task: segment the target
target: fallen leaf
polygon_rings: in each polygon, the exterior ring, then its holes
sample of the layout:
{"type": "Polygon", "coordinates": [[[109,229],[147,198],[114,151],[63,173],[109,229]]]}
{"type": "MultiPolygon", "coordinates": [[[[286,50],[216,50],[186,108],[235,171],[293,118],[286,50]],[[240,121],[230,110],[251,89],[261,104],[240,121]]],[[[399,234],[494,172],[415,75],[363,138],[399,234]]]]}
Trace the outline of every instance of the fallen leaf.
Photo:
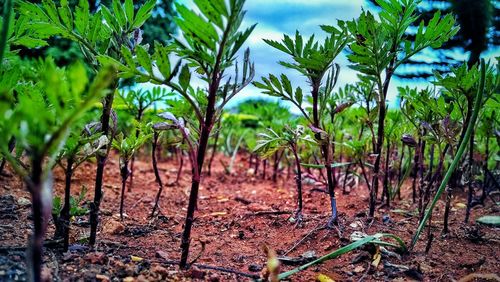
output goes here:
{"type": "Polygon", "coordinates": [[[227,215],[227,212],[214,212],[210,213],[210,216],[220,216],[227,215]]]}
{"type": "Polygon", "coordinates": [[[380,249],[377,245],[376,252],[373,257],[373,259],[371,265],[375,267],[376,268],[377,268],[381,260],[381,256],[380,249]]]}
{"type": "Polygon", "coordinates": [[[455,207],[459,208],[463,208],[462,209],[467,207],[466,204],[462,203],[457,203],[456,202],[455,207]]]}
{"type": "Polygon", "coordinates": [[[110,278],[108,276],[100,274],[96,274],[96,280],[104,282],[110,281],[110,278]]]}
{"type": "Polygon", "coordinates": [[[139,262],[143,260],[143,258],[141,257],[131,255],[131,260],[134,262],[139,262]]]}
{"type": "Polygon", "coordinates": [[[316,281],[321,282],[335,282],[335,280],[334,280],[328,276],[324,274],[319,274],[316,279],[316,281]]]}
{"type": "Polygon", "coordinates": [[[356,268],[355,266],[354,272],[359,273],[366,271],[364,270],[366,269],[362,266],[357,266],[356,268]]]}
{"type": "Polygon", "coordinates": [[[500,216],[490,215],[485,215],[487,216],[483,216],[475,220],[479,223],[487,225],[498,226],[500,225],[500,216]]]}

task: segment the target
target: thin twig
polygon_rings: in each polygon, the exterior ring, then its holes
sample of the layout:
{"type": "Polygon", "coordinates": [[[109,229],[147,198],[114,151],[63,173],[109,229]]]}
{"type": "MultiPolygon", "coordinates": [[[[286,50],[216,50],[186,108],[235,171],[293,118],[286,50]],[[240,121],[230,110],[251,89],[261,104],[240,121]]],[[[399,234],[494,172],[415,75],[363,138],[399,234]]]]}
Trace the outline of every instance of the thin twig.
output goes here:
{"type": "Polygon", "coordinates": [[[321,223],[319,223],[315,228],[310,231],[303,237],[298,241],[289,249],[282,255],[285,256],[294,250],[303,242],[309,237],[316,232],[320,230],[325,229],[325,226],[321,223]]]}
{"type": "MultiPolygon", "coordinates": [[[[194,266],[203,269],[213,270],[222,272],[229,273],[244,277],[251,278],[255,280],[260,279],[259,275],[247,273],[232,269],[223,267],[207,265],[203,264],[195,263],[196,264],[192,264],[189,266],[194,266]]],[[[181,262],[177,260],[169,260],[163,259],[165,260],[160,260],[154,261],[156,260],[149,261],[151,262],[155,262],[170,265],[177,265],[181,262]]]]}

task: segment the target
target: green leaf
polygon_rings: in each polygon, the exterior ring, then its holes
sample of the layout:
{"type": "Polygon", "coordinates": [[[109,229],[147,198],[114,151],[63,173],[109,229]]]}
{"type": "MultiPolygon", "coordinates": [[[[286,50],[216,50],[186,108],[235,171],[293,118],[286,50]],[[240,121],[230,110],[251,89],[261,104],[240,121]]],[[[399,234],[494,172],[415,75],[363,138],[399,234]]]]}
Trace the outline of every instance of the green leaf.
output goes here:
{"type": "Polygon", "coordinates": [[[42,2],[42,6],[51,21],[57,24],[61,24],[55,3],[51,0],[43,0],[42,2]]]}
{"type": "Polygon", "coordinates": [[[290,54],[291,54],[289,50],[285,46],[280,43],[276,41],[265,39],[263,39],[263,41],[274,48],[279,50],[285,53],[290,54]]]}
{"type": "Polygon", "coordinates": [[[301,106],[303,101],[303,93],[301,88],[299,87],[297,87],[295,93],[295,99],[299,106],[301,106]]]}
{"type": "Polygon", "coordinates": [[[154,59],[159,70],[165,79],[166,79],[170,78],[171,74],[171,66],[169,58],[170,49],[156,42],[155,43],[155,52],[153,55],[153,59],[154,59]]]}
{"type": "Polygon", "coordinates": [[[367,244],[372,243],[376,245],[388,245],[393,246],[393,244],[379,240],[384,237],[389,237],[395,240],[399,245],[398,247],[403,250],[406,250],[406,247],[401,239],[391,234],[386,234],[378,233],[376,234],[364,237],[336,250],[313,261],[300,266],[296,268],[286,272],[280,273],[278,276],[278,280],[282,280],[286,279],[290,276],[297,273],[310,267],[324,262],[335,258],[352,251],[362,246],[367,244]]]}
{"type": "Polygon", "coordinates": [[[72,13],[68,5],[68,1],[66,0],[62,0],[61,2],[61,6],[59,9],[59,15],[63,23],[69,30],[73,30],[73,18],[72,13]]]}
{"type": "Polygon", "coordinates": [[[48,44],[45,40],[34,38],[27,36],[22,36],[24,37],[17,38],[11,42],[11,43],[15,45],[19,45],[24,46],[28,48],[33,48],[47,46],[48,44]]]}
{"type": "Polygon", "coordinates": [[[223,23],[222,18],[220,12],[216,10],[218,9],[211,3],[216,1],[196,0],[194,0],[194,2],[198,8],[199,8],[203,15],[205,15],[207,18],[209,20],[216,24],[220,29],[223,29],[223,23]]]}
{"type": "Polygon", "coordinates": [[[141,27],[144,23],[151,15],[152,11],[156,4],[156,0],[148,0],[144,5],[140,7],[137,13],[133,22],[132,29],[135,29],[141,27]]]}
{"type": "Polygon", "coordinates": [[[273,85],[278,91],[281,95],[283,91],[283,90],[280,82],[278,78],[272,74],[270,74],[269,77],[270,80],[273,85]]]}
{"type": "Polygon", "coordinates": [[[292,98],[293,92],[293,90],[290,81],[286,75],[282,74],[281,76],[281,80],[282,82],[283,88],[290,98],[292,98]]]}
{"type": "Polygon", "coordinates": [[[119,33],[123,32],[122,31],[121,26],[117,20],[117,18],[113,15],[112,14],[106,6],[102,6],[101,8],[102,14],[108,25],[112,28],[114,32],[119,33]]]}
{"type": "Polygon", "coordinates": [[[128,71],[128,67],[127,67],[117,60],[109,56],[105,55],[99,55],[98,57],[97,55],[97,60],[103,65],[112,65],[118,68],[118,70],[123,71],[128,71]]]}
{"type": "Polygon", "coordinates": [[[127,20],[124,9],[121,4],[120,1],[121,0],[113,0],[112,3],[112,8],[117,21],[122,28],[125,29],[124,27],[126,26],[127,22],[127,20]]]}
{"type": "Polygon", "coordinates": [[[143,67],[150,75],[153,75],[152,64],[151,58],[150,57],[145,48],[141,45],[137,45],[135,50],[136,52],[137,58],[139,65],[143,67]]]}
{"type": "Polygon", "coordinates": [[[500,226],[500,216],[494,215],[485,215],[487,216],[483,216],[477,219],[476,218],[476,222],[487,225],[498,226],[500,226]]]}
{"type": "Polygon", "coordinates": [[[80,0],[78,5],[75,9],[75,25],[76,31],[82,35],[86,35],[88,29],[89,23],[90,13],[89,8],[89,4],[87,0],[80,0]]]}
{"type": "Polygon", "coordinates": [[[190,39],[193,40],[199,41],[199,43],[204,45],[211,50],[215,50],[215,44],[219,39],[218,35],[214,27],[209,23],[192,11],[183,5],[177,4],[177,11],[180,17],[176,18],[175,21],[184,34],[190,34],[190,39]]]}
{"type": "Polygon", "coordinates": [[[233,46],[232,52],[232,56],[234,56],[248,38],[255,28],[257,24],[255,24],[250,27],[251,28],[246,29],[243,33],[239,33],[235,42],[233,46]]]}
{"type": "Polygon", "coordinates": [[[191,75],[188,65],[184,65],[182,68],[182,69],[179,76],[179,83],[182,89],[185,91],[189,86],[191,75]]]}
{"type": "Polygon", "coordinates": [[[132,25],[134,20],[134,9],[133,0],[125,0],[125,11],[128,23],[130,23],[130,25],[132,25]]]}
{"type": "Polygon", "coordinates": [[[128,48],[124,45],[122,45],[121,48],[121,52],[126,64],[132,69],[135,69],[136,67],[135,60],[134,62],[133,56],[129,48],[128,48]]]}

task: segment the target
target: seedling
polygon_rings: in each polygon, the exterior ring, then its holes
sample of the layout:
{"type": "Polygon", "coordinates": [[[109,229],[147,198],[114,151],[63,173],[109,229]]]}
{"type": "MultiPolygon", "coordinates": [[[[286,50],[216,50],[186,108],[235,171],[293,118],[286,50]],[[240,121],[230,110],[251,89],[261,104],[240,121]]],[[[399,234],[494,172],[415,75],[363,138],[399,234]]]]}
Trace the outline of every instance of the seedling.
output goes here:
{"type": "Polygon", "coordinates": [[[260,138],[257,142],[254,152],[260,153],[264,158],[268,158],[274,155],[278,151],[286,149],[290,150],[293,155],[296,165],[296,172],[295,177],[297,189],[297,207],[294,216],[297,225],[301,224],[303,218],[302,211],[303,207],[302,192],[302,178],[301,161],[299,155],[299,141],[314,143],[316,142],[308,135],[304,135],[305,129],[303,126],[299,125],[292,129],[292,128],[286,125],[280,135],[272,129],[268,129],[266,133],[259,133],[260,138]]]}
{"type": "MultiPolygon", "coordinates": [[[[157,103],[164,100],[169,97],[171,97],[175,94],[169,92],[165,89],[156,87],[151,90],[144,91],[140,89],[136,91],[135,90],[127,91],[120,91],[117,101],[114,106],[118,106],[122,103],[127,108],[127,112],[133,115],[136,122],[141,123],[143,119],[145,112],[152,107],[157,103]]],[[[133,185],[135,154],[131,157],[130,174],[130,180],[128,188],[129,193],[131,190],[133,185]]],[[[136,138],[139,137],[139,130],[135,131],[136,138]]]]}
{"type": "Polygon", "coordinates": [[[265,94],[278,97],[293,104],[299,109],[313,131],[317,143],[320,148],[327,174],[328,189],[332,213],[327,226],[331,226],[337,222],[338,213],[334,189],[336,185],[331,165],[332,161],[332,132],[326,132],[325,124],[336,109],[328,108],[338,76],[340,67],[333,63],[338,54],[344,49],[350,39],[345,25],[341,24],[338,28],[331,26],[321,26],[328,35],[323,43],[315,42],[314,35],[305,40],[297,30],[294,39],[285,34],[282,42],[263,40],[269,45],[287,54],[293,59],[293,63],[285,62],[279,62],[282,66],[295,70],[306,77],[311,87],[310,95],[304,96],[302,88],[298,87],[294,89],[290,80],[286,75],[282,74],[279,78],[272,74],[267,77],[262,77],[262,82],[254,82],[255,86],[263,90],[265,94]],[[311,109],[307,106],[306,102],[311,102],[311,109]]]}
{"type": "Polygon", "coordinates": [[[89,159],[101,153],[102,148],[108,144],[108,138],[104,135],[100,135],[100,124],[96,122],[85,125],[83,130],[79,127],[74,129],[69,135],[57,159],[57,164],[64,170],[65,176],[65,185],[64,204],[59,211],[57,207],[54,219],[56,228],[55,237],[61,236],[64,240],[64,250],[68,251],[71,212],[75,204],[71,202],[71,184],[74,171],[83,163],[89,159]]]}
{"type": "MultiPolygon", "coordinates": [[[[89,66],[95,72],[103,65],[115,64],[126,79],[134,77],[134,73],[126,70],[120,62],[130,62],[132,58],[131,51],[141,43],[140,28],[150,16],[157,0],[148,0],[135,12],[133,0],[126,0],[123,5],[120,0],[112,0],[112,10],[104,6],[92,13],[87,0],[80,0],[74,11],[70,7],[68,1],[60,1],[58,6],[54,0],[47,0],[40,4],[32,3],[25,1],[19,1],[18,10],[20,16],[17,22],[23,25],[17,29],[20,40],[14,41],[18,44],[31,48],[49,45],[46,39],[57,36],[76,42],[80,47],[89,66]]],[[[99,211],[102,198],[102,191],[104,168],[111,146],[107,146],[106,153],[97,156],[97,166],[95,184],[94,201],[91,206],[90,221],[91,231],[89,241],[91,245],[95,245],[99,218],[99,211]]],[[[117,77],[113,82],[109,84],[110,90],[107,95],[102,101],[102,112],[100,120],[102,127],[102,134],[112,140],[112,130],[109,125],[112,118],[112,107],[116,89],[119,81],[117,77]]],[[[146,49],[139,47],[138,53],[141,57],[146,49]]]]}
{"type": "Polygon", "coordinates": [[[427,47],[438,48],[458,32],[458,28],[455,24],[455,20],[451,14],[441,17],[439,11],[426,25],[422,20],[412,42],[408,39],[406,33],[412,23],[419,19],[415,14],[418,2],[410,0],[395,1],[383,0],[375,1],[382,9],[379,13],[379,20],[370,11],[363,11],[358,19],[345,23],[351,35],[354,39],[349,45],[350,53],[347,58],[352,62],[351,68],[358,71],[367,77],[374,85],[374,90],[377,96],[378,118],[377,136],[374,146],[376,158],[374,165],[369,210],[369,216],[374,217],[376,200],[378,191],[385,126],[387,94],[392,77],[399,66],[416,54],[427,47]]]}
{"type": "Polygon", "coordinates": [[[100,72],[88,90],[88,94],[84,95],[88,82],[86,72],[82,65],[76,65],[66,70],[56,68],[53,61],[49,59],[38,64],[35,75],[30,78],[19,77],[17,81],[25,82],[18,84],[9,91],[2,93],[2,105],[0,109],[0,126],[2,134],[0,142],[0,150],[16,173],[23,179],[32,198],[32,206],[34,225],[34,230],[30,240],[30,251],[28,259],[31,268],[29,272],[31,281],[41,281],[42,256],[43,252],[42,248],[48,221],[52,210],[51,205],[52,175],[51,170],[73,124],[93,103],[105,93],[104,89],[109,86],[109,81],[113,79],[114,68],[107,68],[100,72]],[[11,137],[15,137],[17,141],[16,152],[26,151],[30,166],[25,165],[11,155],[6,145],[11,137]],[[13,100],[15,90],[16,102],[8,105],[13,100]]]}
{"type": "MultiPolygon", "coordinates": [[[[124,197],[127,178],[129,177],[130,173],[129,168],[128,170],[129,162],[135,153],[150,137],[151,139],[151,134],[142,130],[138,127],[137,129],[140,134],[132,134],[126,137],[125,137],[123,133],[118,134],[115,140],[113,140],[112,144],[115,149],[119,151],[120,155],[119,165],[120,167],[120,172],[122,183],[120,202],[120,218],[123,222],[124,216],[123,217],[124,203],[124,197]]],[[[143,126],[143,128],[147,128],[147,126],[143,126]]]]}

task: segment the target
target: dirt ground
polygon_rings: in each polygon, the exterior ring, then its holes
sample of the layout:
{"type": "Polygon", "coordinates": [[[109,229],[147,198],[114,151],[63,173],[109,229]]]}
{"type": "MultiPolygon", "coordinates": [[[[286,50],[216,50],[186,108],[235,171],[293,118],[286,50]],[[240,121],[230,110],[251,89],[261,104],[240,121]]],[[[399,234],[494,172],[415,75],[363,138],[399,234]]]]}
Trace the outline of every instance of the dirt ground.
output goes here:
{"type": "MultiPolygon", "coordinates": [[[[104,194],[98,243],[93,251],[85,243],[88,233],[88,216],[76,217],[72,224],[70,252],[65,253],[51,241],[54,231],[51,223],[48,231],[44,275],[58,281],[247,281],[251,278],[209,269],[205,266],[223,267],[258,276],[268,260],[262,248],[264,244],[281,256],[289,257],[287,264],[299,263],[295,265],[280,264],[283,272],[307,261],[308,257],[319,257],[351,242],[350,235],[356,231],[371,234],[380,232],[393,233],[409,243],[418,223],[418,218],[407,187],[403,192],[403,200],[396,201],[390,208],[384,207],[378,209],[374,222],[367,222],[365,213],[368,205],[368,192],[363,183],[354,188],[348,196],[337,189],[337,197],[341,226],[340,230],[323,228],[329,217],[329,201],[326,194],[314,191],[308,184],[304,188],[304,221],[299,227],[289,220],[290,214],[295,208],[295,181],[283,171],[277,183],[254,174],[248,167],[246,156],[239,156],[234,174],[226,175],[217,155],[212,175],[203,177],[192,237],[190,260],[199,257],[190,271],[180,271],[172,262],[180,258],[180,242],[190,185],[189,165],[185,165],[185,170],[178,184],[166,185],[160,203],[161,214],[153,219],[148,219],[158,190],[148,155],[136,160],[133,190],[126,194],[125,203],[126,219],[121,223],[118,216],[120,184],[117,154],[113,154],[106,165],[104,194]]],[[[499,214],[500,208],[490,200],[472,211],[471,225],[463,224],[465,197],[458,190],[452,201],[453,208],[450,216],[451,232],[445,237],[441,236],[444,201],[440,201],[432,217],[432,230],[434,237],[430,250],[426,253],[427,229],[412,253],[399,255],[388,248],[389,252],[382,252],[381,262],[372,266],[375,247],[362,248],[292,276],[290,281],[314,281],[321,273],[336,281],[455,281],[471,273],[500,274],[500,229],[472,223],[477,216],[488,214],[499,214]]],[[[29,194],[16,176],[0,176],[0,281],[26,280],[25,247],[32,225],[30,214],[29,194]]],[[[84,186],[88,187],[87,200],[92,200],[95,164],[85,163],[76,171],[73,181],[73,192],[77,193],[84,186]]],[[[162,160],[159,165],[164,183],[171,184],[175,179],[178,165],[176,160],[162,160]]],[[[55,193],[63,195],[64,175],[59,168],[55,173],[55,193]]],[[[271,175],[270,167],[267,176],[271,175]]]]}

